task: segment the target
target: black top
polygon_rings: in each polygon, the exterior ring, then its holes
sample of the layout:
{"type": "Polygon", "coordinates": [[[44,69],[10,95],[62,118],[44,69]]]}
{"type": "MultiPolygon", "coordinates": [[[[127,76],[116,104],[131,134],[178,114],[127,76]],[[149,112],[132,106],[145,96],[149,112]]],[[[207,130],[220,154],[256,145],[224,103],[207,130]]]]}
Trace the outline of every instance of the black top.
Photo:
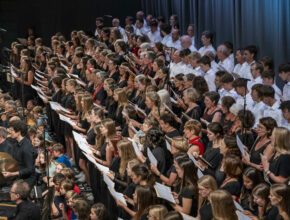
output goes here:
{"type": "Polygon", "coordinates": [[[157,147],[152,150],[152,153],[158,162],[157,167],[159,171],[163,174],[167,173],[166,172],[166,159],[164,150],[160,147],[157,147]]]}
{"type": "Polygon", "coordinates": [[[222,155],[220,153],[220,149],[218,148],[213,148],[211,147],[206,150],[203,156],[203,158],[209,162],[212,166],[212,168],[210,167],[209,166],[207,170],[206,168],[204,173],[207,174],[214,175],[215,170],[219,167],[220,164],[222,159],[222,155]]]}
{"type": "Polygon", "coordinates": [[[35,171],[33,153],[34,155],[33,147],[29,140],[25,136],[21,141],[14,145],[12,145],[12,149],[11,154],[14,159],[18,162],[19,170],[19,178],[21,178],[28,182],[31,186],[34,182],[35,178],[34,175],[35,171]]]}
{"type": "Polygon", "coordinates": [[[290,158],[290,154],[282,154],[274,158],[270,163],[269,170],[276,176],[282,176],[286,178],[288,178],[290,175],[290,168],[289,164],[290,158]]]}
{"type": "Polygon", "coordinates": [[[197,190],[193,187],[195,186],[184,186],[180,194],[178,200],[179,198],[179,203],[182,207],[183,206],[182,202],[182,198],[191,199],[192,199],[192,204],[191,209],[189,215],[194,216],[194,217],[197,216],[198,201],[197,194],[197,190]]]}
{"type": "Polygon", "coordinates": [[[277,219],[275,220],[283,219],[280,215],[279,217],[279,212],[277,207],[272,206],[270,209],[267,209],[263,218],[263,220],[270,220],[277,219]]]}
{"type": "Polygon", "coordinates": [[[223,189],[227,191],[232,195],[238,197],[240,196],[241,190],[241,185],[239,181],[232,181],[225,184],[225,185],[220,188],[223,189]]]}
{"type": "Polygon", "coordinates": [[[200,218],[200,220],[211,220],[213,219],[212,208],[210,203],[207,199],[201,206],[199,210],[200,218]]]}
{"type": "Polygon", "coordinates": [[[261,146],[257,151],[255,148],[256,146],[259,141],[259,139],[257,139],[254,144],[252,148],[251,147],[250,156],[250,162],[256,164],[261,164],[261,158],[260,154],[264,154],[263,153],[266,148],[270,143],[270,141],[261,146]]]}
{"type": "Polygon", "coordinates": [[[4,142],[0,144],[0,152],[2,152],[6,153],[11,154],[12,147],[10,143],[6,140],[4,142]]]}
{"type": "Polygon", "coordinates": [[[170,132],[166,133],[166,136],[170,137],[168,138],[172,138],[176,137],[181,136],[178,130],[174,129],[176,130],[174,130],[170,132]]]}
{"type": "Polygon", "coordinates": [[[15,220],[40,220],[41,218],[41,214],[40,207],[39,207],[35,204],[30,201],[23,200],[21,203],[17,205],[17,208],[15,218],[12,219],[15,220]]]}

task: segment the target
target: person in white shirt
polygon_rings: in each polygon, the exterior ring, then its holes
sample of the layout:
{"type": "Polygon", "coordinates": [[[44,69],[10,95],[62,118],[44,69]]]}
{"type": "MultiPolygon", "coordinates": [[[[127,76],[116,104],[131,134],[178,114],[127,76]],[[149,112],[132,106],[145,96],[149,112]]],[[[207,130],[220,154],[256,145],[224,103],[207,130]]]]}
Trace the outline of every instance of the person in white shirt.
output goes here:
{"type": "Polygon", "coordinates": [[[201,70],[202,70],[204,74],[204,78],[206,81],[208,85],[209,91],[216,91],[215,80],[215,73],[211,68],[211,61],[209,57],[207,56],[203,56],[200,60],[200,64],[201,70]]]}
{"type": "Polygon", "coordinates": [[[211,60],[211,67],[215,72],[219,71],[219,67],[218,69],[219,65],[216,63],[215,58],[215,54],[211,51],[207,51],[205,55],[207,55],[211,60]]]}
{"type": "Polygon", "coordinates": [[[262,99],[266,107],[265,108],[263,112],[263,117],[271,117],[277,121],[278,126],[281,126],[282,122],[282,111],[279,109],[280,105],[280,101],[276,100],[275,97],[275,91],[272,86],[263,85],[261,88],[262,93],[263,97],[262,99]]]}
{"type": "Polygon", "coordinates": [[[178,74],[183,73],[183,64],[181,60],[180,53],[180,51],[178,50],[174,52],[172,56],[172,61],[169,66],[170,70],[170,78],[172,78],[176,76],[178,74]]]}
{"type": "Polygon", "coordinates": [[[104,19],[101,17],[97,17],[96,20],[96,24],[95,37],[97,37],[99,39],[101,35],[101,31],[104,24],[104,19]]]}
{"type": "Polygon", "coordinates": [[[167,47],[171,47],[176,49],[179,50],[181,49],[181,45],[179,31],[178,29],[173,29],[171,33],[171,37],[170,37],[167,45],[169,46],[167,47]]]}
{"type": "Polygon", "coordinates": [[[195,76],[201,76],[203,74],[201,68],[200,70],[199,61],[201,58],[200,54],[196,51],[194,52],[193,52],[188,56],[189,60],[189,64],[190,62],[192,69],[193,67],[193,72],[195,76]]]}
{"type": "Polygon", "coordinates": [[[160,27],[160,31],[163,38],[161,42],[165,47],[170,47],[169,43],[171,40],[171,26],[167,24],[162,24],[160,27]]]}
{"type": "Polygon", "coordinates": [[[251,45],[244,48],[243,54],[245,61],[242,65],[242,66],[238,74],[240,77],[245,78],[250,80],[254,79],[252,77],[250,67],[251,69],[251,64],[255,63],[255,59],[257,54],[257,47],[255,45],[251,45]]]}
{"type": "Polygon", "coordinates": [[[272,86],[274,88],[275,92],[275,98],[276,100],[280,100],[281,102],[282,98],[282,93],[280,89],[275,83],[275,73],[272,71],[263,71],[261,75],[262,79],[262,84],[272,86]]]}
{"type": "Polygon", "coordinates": [[[288,129],[289,131],[290,129],[290,100],[286,101],[285,101],[281,103],[280,108],[282,111],[283,119],[282,123],[282,127],[284,127],[288,129]]]}
{"type": "Polygon", "coordinates": [[[238,96],[238,95],[232,85],[234,80],[234,78],[231,73],[225,72],[221,77],[220,79],[221,87],[218,92],[219,92],[221,100],[222,98],[226,96],[230,96],[237,100],[238,96]]]}
{"type": "Polygon", "coordinates": [[[261,74],[263,71],[263,66],[260,62],[256,62],[251,65],[251,73],[253,80],[252,80],[248,83],[248,87],[249,91],[251,89],[253,85],[257,84],[261,84],[262,83],[262,79],[261,74]]]}
{"type": "Polygon", "coordinates": [[[251,96],[254,102],[253,104],[253,108],[251,110],[255,117],[255,123],[254,128],[256,128],[261,117],[262,119],[263,115],[263,112],[265,108],[265,105],[262,100],[263,94],[261,88],[264,86],[261,84],[255,84],[252,88],[251,92],[251,96]]]}
{"type": "Polygon", "coordinates": [[[122,35],[124,41],[127,42],[128,40],[128,38],[126,34],[125,29],[120,26],[120,20],[118,18],[114,18],[112,21],[112,26],[118,28],[118,29],[122,35]]]}
{"type": "Polygon", "coordinates": [[[229,57],[234,65],[235,61],[233,50],[233,45],[230,41],[226,41],[222,44],[226,46],[229,52],[229,57]]]}
{"type": "Polygon", "coordinates": [[[158,29],[158,21],[154,19],[153,19],[150,24],[150,30],[147,34],[148,37],[153,47],[156,42],[161,42],[162,40],[162,38],[159,30],[158,29]]]}
{"type": "Polygon", "coordinates": [[[241,78],[236,78],[233,83],[233,87],[234,87],[237,94],[238,94],[238,98],[236,99],[236,103],[244,106],[245,99],[246,97],[246,109],[251,110],[252,110],[253,105],[253,101],[250,93],[248,89],[247,88],[247,79],[241,78]]]}
{"type": "Polygon", "coordinates": [[[136,19],[135,28],[135,34],[139,36],[145,35],[147,34],[149,30],[146,28],[145,28],[144,24],[144,20],[142,19],[136,19]]]}
{"type": "Polygon", "coordinates": [[[201,42],[202,40],[203,47],[200,48],[198,52],[203,56],[205,55],[207,51],[210,51],[214,53],[214,55],[216,55],[216,51],[212,45],[213,41],[213,33],[209,31],[204,31],[201,36],[201,42]]]}
{"type": "Polygon", "coordinates": [[[180,40],[181,40],[181,45],[182,49],[190,49],[192,53],[193,52],[198,50],[193,46],[195,45],[192,45],[192,41],[191,37],[187,35],[183,35],[180,40]]]}
{"type": "Polygon", "coordinates": [[[237,63],[234,68],[233,72],[234,74],[238,74],[242,66],[242,65],[244,62],[243,52],[242,49],[237,49],[236,52],[236,56],[235,56],[237,63]]]}
{"type": "Polygon", "coordinates": [[[126,16],[125,21],[125,27],[128,26],[132,27],[133,29],[133,33],[135,33],[136,28],[134,24],[134,18],[131,16],[126,16]]]}
{"type": "Polygon", "coordinates": [[[188,49],[185,49],[180,51],[180,56],[182,60],[183,65],[183,69],[182,73],[186,75],[186,74],[193,73],[194,73],[194,71],[190,63],[190,59],[189,56],[191,53],[192,52],[188,49]]]}
{"type": "Polygon", "coordinates": [[[229,51],[226,46],[222,44],[223,45],[218,46],[217,51],[217,56],[220,61],[219,61],[218,65],[219,65],[218,69],[228,71],[226,72],[232,73],[232,72],[234,68],[234,63],[229,56],[229,51]]]}
{"type": "Polygon", "coordinates": [[[195,37],[194,24],[189,24],[187,28],[187,35],[191,37],[192,41],[192,45],[196,46],[195,45],[195,37]]]}
{"type": "Polygon", "coordinates": [[[290,100],[290,64],[288,63],[286,64],[281,64],[279,67],[279,76],[285,83],[284,87],[283,88],[283,101],[287,101],[290,100]]]}

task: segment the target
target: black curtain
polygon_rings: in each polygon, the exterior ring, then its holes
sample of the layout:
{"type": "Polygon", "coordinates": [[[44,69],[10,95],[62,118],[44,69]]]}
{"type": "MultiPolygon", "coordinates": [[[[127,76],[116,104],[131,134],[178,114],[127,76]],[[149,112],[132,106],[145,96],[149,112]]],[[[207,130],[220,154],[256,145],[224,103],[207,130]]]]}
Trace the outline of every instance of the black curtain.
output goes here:
{"type": "Polygon", "coordinates": [[[136,12],[141,9],[141,2],[137,0],[62,0],[0,0],[0,28],[5,28],[8,32],[4,34],[5,46],[17,37],[25,37],[27,28],[31,26],[35,28],[37,34],[45,39],[46,43],[50,42],[50,36],[59,31],[63,33],[68,37],[70,32],[75,29],[88,31],[93,33],[95,28],[95,18],[100,16],[109,15],[120,18],[122,25],[124,22],[124,18],[128,15],[135,16],[136,12]]]}
{"type": "Polygon", "coordinates": [[[235,49],[248,45],[253,44],[257,45],[259,49],[258,57],[269,56],[273,58],[277,69],[278,64],[290,61],[290,0],[142,0],[142,5],[143,9],[147,14],[150,13],[155,16],[162,15],[168,20],[171,14],[177,14],[182,31],[184,34],[186,26],[190,23],[194,23],[195,25],[197,48],[201,46],[200,38],[202,31],[207,30],[213,31],[215,35],[215,46],[225,41],[231,41],[234,45],[235,49]]]}

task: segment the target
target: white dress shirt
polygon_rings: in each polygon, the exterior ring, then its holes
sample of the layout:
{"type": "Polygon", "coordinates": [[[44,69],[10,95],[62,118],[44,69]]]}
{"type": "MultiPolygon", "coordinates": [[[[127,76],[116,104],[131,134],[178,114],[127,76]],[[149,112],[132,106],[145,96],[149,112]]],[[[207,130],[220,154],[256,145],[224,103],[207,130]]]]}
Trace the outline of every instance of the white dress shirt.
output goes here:
{"type": "Polygon", "coordinates": [[[220,90],[218,91],[220,95],[220,101],[221,101],[223,97],[227,96],[231,96],[232,97],[236,100],[239,96],[236,92],[234,88],[230,90],[227,90],[223,88],[220,88],[222,89],[218,89],[220,90]]]}
{"type": "Polygon", "coordinates": [[[253,79],[251,72],[251,65],[256,62],[254,60],[253,62],[249,64],[250,63],[245,62],[243,63],[241,68],[239,72],[238,71],[238,75],[240,75],[240,77],[245,78],[250,80],[254,80],[253,79]]]}
{"type": "Polygon", "coordinates": [[[139,36],[148,35],[146,34],[150,31],[145,27],[143,25],[143,27],[139,29],[137,27],[135,30],[135,34],[139,36]]]}
{"type": "Polygon", "coordinates": [[[210,44],[211,45],[201,47],[198,51],[201,55],[202,56],[203,56],[209,51],[213,53],[215,55],[216,55],[216,51],[212,45],[210,44]]]}
{"type": "Polygon", "coordinates": [[[164,36],[161,42],[164,46],[169,47],[170,47],[169,44],[169,43],[171,39],[171,35],[169,34],[165,36],[164,36]]]}
{"type": "Polygon", "coordinates": [[[160,34],[160,31],[156,30],[153,34],[152,31],[149,31],[147,34],[148,38],[149,38],[152,45],[152,47],[155,43],[163,41],[162,40],[162,38],[160,34]]]}
{"type": "Polygon", "coordinates": [[[263,117],[272,117],[277,122],[278,126],[281,126],[283,117],[282,114],[282,112],[280,108],[279,110],[280,105],[280,101],[277,100],[272,106],[266,105],[265,104],[265,108],[263,112],[263,117]]]}
{"type": "Polygon", "coordinates": [[[204,75],[204,79],[205,79],[208,85],[209,91],[216,91],[215,78],[215,72],[214,70],[210,68],[204,75]]]}
{"type": "MultiPolygon", "coordinates": [[[[250,93],[247,93],[246,98],[246,109],[252,111],[254,102],[250,93]]],[[[236,103],[240,105],[244,106],[244,97],[240,95],[239,94],[237,100],[236,98],[236,103]]]]}
{"type": "Polygon", "coordinates": [[[255,117],[255,123],[254,128],[256,128],[259,122],[259,121],[263,116],[263,111],[265,110],[266,106],[264,103],[265,102],[259,101],[261,102],[254,102],[253,106],[251,110],[255,117]]]}
{"type": "Polygon", "coordinates": [[[174,77],[178,74],[183,73],[183,69],[184,67],[182,62],[177,63],[171,62],[169,66],[170,70],[170,78],[174,77]]]}
{"type": "Polygon", "coordinates": [[[259,76],[254,79],[248,82],[247,86],[250,91],[252,87],[256,84],[263,84],[263,81],[261,76],[259,76]]]}
{"type": "Polygon", "coordinates": [[[234,68],[233,73],[238,74],[242,66],[242,64],[238,64],[240,63],[236,64],[234,68]]]}
{"type": "Polygon", "coordinates": [[[287,101],[290,100],[290,82],[288,82],[288,83],[284,85],[283,90],[283,101],[287,101]]]}
{"type": "Polygon", "coordinates": [[[179,39],[177,41],[173,41],[171,35],[168,41],[168,47],[172,47],[178,50],[179,50],[183,47],[181,47],[181,43],[179,39]]]}
{"type": "Polygon", "coordinates": [[[234,68],[234,62],[230,59],[232,58],[228,57],[222,61],[219,61],[218,66],[219,64],[219,69],[221,70],[225,70],[229,73],[233,73],[232,72],[234,68]]]}
{"type": "Polygon", "coordinates": [[[219,69],[217,68],[220,66],[214,61],[216,60],[212,60],[211,63],[211,67],[216,73],[219,69]]]}
{"type": "Polygon", "coordinates": [[[281,99],[282,101],[282,93],[279,87],[275,84],[273,84],[272,87],[274,88],[275,92],[275,99],[280,101],[281,99]]]}

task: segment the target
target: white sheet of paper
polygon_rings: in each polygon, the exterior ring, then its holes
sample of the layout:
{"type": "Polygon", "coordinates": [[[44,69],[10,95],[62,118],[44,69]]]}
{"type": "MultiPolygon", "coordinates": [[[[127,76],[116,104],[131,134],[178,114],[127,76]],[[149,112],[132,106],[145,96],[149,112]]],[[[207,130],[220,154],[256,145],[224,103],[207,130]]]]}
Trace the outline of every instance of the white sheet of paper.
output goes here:
{"type": "Polygon", "coordinates": [[[171,145],[166,139],[166,146],[169,151],[171,151],[171,145]]]}
{"type": "Polygon", "coordinates": [[[80,85],[85,87],[86,85],[86,83],[80,80],[76,79],[76,82],[80,85]]]}
{"type": "Polygon", "coordinates": [[[244,210],[240,204],[234,200],[234,204],[237,210],[241,211],[242,213],[244,210]]]}
{"type": "Polygon", "coordinates": [[[45,77],[37,72],[35,72],[35,75],[40,78],[42,79],[46,78],[45,77]]]}
{"type": "Polygon", "coordinates": [[[242,142],[239,137],[240,136],[236,135],[237,144],[240,151],[242,155],[244,155],[246,147],[242,142]]]}
{"type": "Polygon", "coordinates": [[[115,183],[105,174],[104,173],[103,178],[104,182],[107,184],[108,188],[114,188],[115,187],[115,183]]]}
{"type": "Polygon", "coordinates": [[[114,188],[110,188],[108,187],[109,190],[112,196],[117,200],[118,200],[124,204],[127,205],[126,201],[123,194],[118,192],[116,192],[114,188]]]}
{"type": "Polygon", "coordinates": [[[99,171],[105,174],[109,173],[109,168],[102,165],[96,162],[96,161],[93,156],[90,155],[85,153],[84,151],[83,153],[88,159],[89,160],[96,166],[99,171]]]}
{"type": "Polygon", "coordinates": [[[156,158],[154,156],[151,150],[149,149],[151,148],[147,148],[147,155],[151,164],[155,166],[157,166],[158,162],[156,158]]]}
{"type": "Polygon", "coordinates": [[[166,200],[174,204],[176,204],[175,200],[172,193],[171,188],[165,185],[161,184],[157,182],[156,182],[154,186],[154,188],[158,197],[166,200]]]}
{"type": "Polygon", "coordinates": [[[12,76],[15,78],[19,77],[19,76],[15,71],[13,68],[12,64],[10,70],[12,76]]]}
{"type": "Polygon", "coordinates": [[[204,175],[200,169],[198,167],[197,171],[197,175],[199,179],[200,178],[204,176],[204,175]]]}
{"type": "Polygon", "coordinates": [[[237,216],[238,214],[238,219],[241,220],[251,220],[251,218],[239,211],[236,211],[237,216]]]}
{"type": "Polygon", "coordinates": [[[135,143],[137,142],[130,138],[127,139],[131,142],[132,142],[133,147],[136,154],[137,155],[141,155],[142,153],[137,143],[135,143]]]}
{"type": "Polygon", "coordinates": [[[72,113],[71,112],[63,107],[58,103],[56,102],[51,101],[49,102],[52,109],[57,111],[58,110],[68,113],[72,113]]]}
{"type": "Polygon", "coordinates": [[[170,101],[175,104],[179,104],[178,103],[174,98],[170,97],[170,101]]]}
{"type": "Polygon", "coordinates": [[[60,65],[67,71],[69,70],[69,68],[61,62],[60,61],[60,65]]]}
{"type": "Polygon", "coordinates": [[[61,114],[59,114],[59,119],[63,121],[64,121],[72,126],[76,126],[76,122],[75,122],[68,117],[65,116],[61,114]]]}

